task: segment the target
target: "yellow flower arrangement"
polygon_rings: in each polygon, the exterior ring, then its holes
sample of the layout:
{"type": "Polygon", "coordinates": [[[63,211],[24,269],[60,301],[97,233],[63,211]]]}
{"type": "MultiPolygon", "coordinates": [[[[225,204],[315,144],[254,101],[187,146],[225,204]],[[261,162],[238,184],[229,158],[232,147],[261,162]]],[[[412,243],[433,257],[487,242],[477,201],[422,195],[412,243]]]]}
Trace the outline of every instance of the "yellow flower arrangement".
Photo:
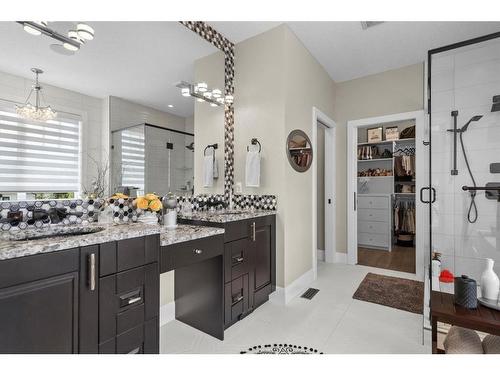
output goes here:
{"type": "Polygon", "coordinates": [[[134,201],[135,205],[140,209],[144,210],[148,210],[156,212],[160,211],[162,208],[162,204],[158,196],[154,194],[150,193],[143,196],[137,197],[134,201]]]}

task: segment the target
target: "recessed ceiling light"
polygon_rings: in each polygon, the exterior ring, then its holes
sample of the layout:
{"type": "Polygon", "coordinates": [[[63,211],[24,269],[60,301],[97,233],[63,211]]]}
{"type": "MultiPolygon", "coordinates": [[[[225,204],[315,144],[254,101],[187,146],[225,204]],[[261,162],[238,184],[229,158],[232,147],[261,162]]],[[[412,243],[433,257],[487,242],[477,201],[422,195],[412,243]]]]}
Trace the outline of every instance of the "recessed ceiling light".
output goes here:
{"type": "Polygon", "coordinates": [[[175,107],[171,104],[168,104],[169,109],[170,108],[171,108],[175,107]]]}

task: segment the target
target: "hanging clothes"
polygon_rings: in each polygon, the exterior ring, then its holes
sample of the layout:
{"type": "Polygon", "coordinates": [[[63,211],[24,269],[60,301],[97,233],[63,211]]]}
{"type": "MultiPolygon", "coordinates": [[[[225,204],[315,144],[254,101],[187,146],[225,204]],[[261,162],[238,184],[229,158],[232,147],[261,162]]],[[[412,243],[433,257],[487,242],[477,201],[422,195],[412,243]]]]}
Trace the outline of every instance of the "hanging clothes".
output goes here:
{"type": "Polygon", "coordinates": [[[412,234],[416,234],[416,215],[415,202],[412,200],[402,200],[400,201],[396,201],[394,205],[394,230],[396,234],[403,233],[412,234]]]}

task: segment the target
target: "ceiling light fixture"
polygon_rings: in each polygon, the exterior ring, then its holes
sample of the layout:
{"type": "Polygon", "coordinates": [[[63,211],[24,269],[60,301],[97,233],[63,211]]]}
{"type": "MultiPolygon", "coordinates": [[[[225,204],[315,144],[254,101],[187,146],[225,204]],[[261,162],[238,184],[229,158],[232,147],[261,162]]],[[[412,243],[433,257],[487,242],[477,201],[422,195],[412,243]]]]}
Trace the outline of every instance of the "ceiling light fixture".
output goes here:
{"type": "Polygon", "coordinates": [[[93,40],[94,38],[94,29],[90,26],[84,23],[78,23],[77,26],[76,31],[80,37],[81,38],[85,40],[93,40]]]}
{"type": "Polygon", "coordinates": [[[43,73],[42,69],[35,68],[30,69],[35,75],[35,81],[33,86],[24,104],[22,105],[16,105],[16,113],[25,119],[45,122],[53,119],[57,116],[57,112],[53,111],[50,106],[41,106],[41,95],[42,88],[39,83],[39,74],[43,73]],[[35,91],[35,105],[32,105],[29,101],[33,93],[35,91]]]}
{"type": "Polygon", "coordinates": [[[194,84],[184,81],[182,81],[175,86],[181,89],[181,95],[185,97],[191,96],[195,98],[199,102],[207,102],[213,107],[225,105],[229,105],[233,104],[234,99],[233,95],[227,95],[223,96],[222,90],[216,88],[212,90],[208,90],[208,85],[204,82],[194,84]]]}
{"type": "Polygon", "coordinates": [[[68,36],[63,35],[55,30],[48,27],[48,23],[45,21],[16,21],[23,26],[24,30],[33,35],[40,35],[42,34],[50,37],[60,42],[65,49],[72,52],[78,51],[85,41],[94,39],[94,29],[88,25],[81,22],[77,24],[76,28],[68,31],[68,36]]]}
{"type": "Polygon", "coordinates": [[[168,105],[169,108],[173,108],[175,106],[171,104],[168,104],[168,105]]]}
{"type": "MultiPolygon", "coordinates": [[[[42,34],[42,32],[37,29],[29,25],[25,25],[24,24],[23,29],[30,34],[37,36],[42,34]]],[[[46,21],[33,21],[33,23],[34,23],[41,26],[47,27],[48,22],[46,21]]]]}

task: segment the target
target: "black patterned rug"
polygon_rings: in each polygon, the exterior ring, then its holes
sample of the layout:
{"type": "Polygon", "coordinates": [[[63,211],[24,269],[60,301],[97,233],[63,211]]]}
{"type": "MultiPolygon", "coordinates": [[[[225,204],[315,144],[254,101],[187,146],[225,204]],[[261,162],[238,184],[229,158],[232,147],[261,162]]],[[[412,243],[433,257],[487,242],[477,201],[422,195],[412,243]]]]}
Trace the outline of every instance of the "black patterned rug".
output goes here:
{"type": "Polygon", "coordinates": [[[240,352],[240,354],[272,354],[276,355],[297,354],[325,354],[316,349],[305,346],[302,346],[290,344],[267,344],[265,345],[258,345],[251,347],[246,350],[240,352]]]}

